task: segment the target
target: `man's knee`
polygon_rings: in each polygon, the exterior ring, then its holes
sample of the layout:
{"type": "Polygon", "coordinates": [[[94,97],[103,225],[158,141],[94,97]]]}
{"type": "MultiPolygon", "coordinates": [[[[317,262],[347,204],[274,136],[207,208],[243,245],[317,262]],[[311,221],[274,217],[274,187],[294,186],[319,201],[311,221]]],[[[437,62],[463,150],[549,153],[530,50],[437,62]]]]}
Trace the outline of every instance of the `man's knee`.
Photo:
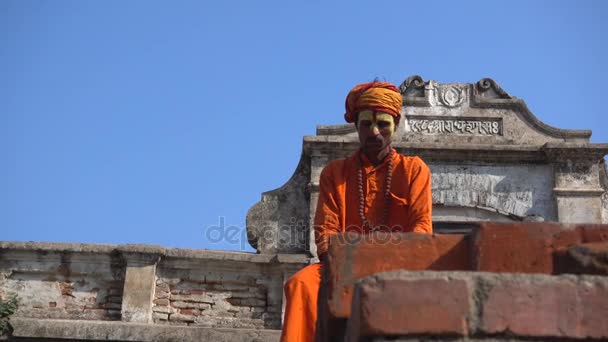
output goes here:
{"type": "Polygon", "coordinates": [[[287,293],[295,289],[299,288],[304,290],[317,291],[320,285],[320,276],[319,271],[315,265],[310,265],[301,270],[288,279],[284,286],[285,293],[287,293]]]}
{"type": "Polygon", "coordinates": [[[306,287],[307,283],[306,285],[305,277],[300,274],[300,271],[292,276],[288,279],[284,286],[284,291],[287,292],[291,291],[297,288],[306,287]]]}

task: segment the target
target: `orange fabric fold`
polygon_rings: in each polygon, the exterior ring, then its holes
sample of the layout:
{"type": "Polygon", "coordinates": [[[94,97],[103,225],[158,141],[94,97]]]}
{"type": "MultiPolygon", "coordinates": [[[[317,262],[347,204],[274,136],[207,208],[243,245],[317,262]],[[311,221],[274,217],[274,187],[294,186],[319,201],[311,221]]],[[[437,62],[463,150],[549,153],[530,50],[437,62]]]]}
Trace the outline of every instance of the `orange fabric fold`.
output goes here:
{"type": "Polygon", "coordinates": [[[323,267],[321,263],[318,263],[307,266],[298,272],[287,281],[284,288],[286,303],[283,328],[280,342],[310,342],[314,341],[317,316],[317,308],[318,296],[321,280],[321,276],[323,267]]]}

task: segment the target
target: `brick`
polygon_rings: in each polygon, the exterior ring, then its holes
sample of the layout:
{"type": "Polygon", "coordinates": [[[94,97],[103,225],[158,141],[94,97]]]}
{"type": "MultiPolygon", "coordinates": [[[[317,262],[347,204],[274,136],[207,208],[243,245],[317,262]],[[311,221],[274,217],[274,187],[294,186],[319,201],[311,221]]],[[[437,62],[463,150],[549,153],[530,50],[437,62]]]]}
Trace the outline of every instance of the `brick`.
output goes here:
{"type": "Polygon", "coordinates": [[[489,334],[506,334],[524,337],[590,338],[608,338],[608,329],[604,317],[608,317],[608,279],[602,277],[589,280],[583,280],[570,277],[558,276],[547,276],[540,279],[534,277],[505,280],[494,285],[488,293],[483,305],[480,327],[483,332],[489,334]]]}
{"type": "Polygon", "coordinates": [[[576,274],[585,274],[608,275],[608,242],[593,242],[589,243],[576,244],[567,248],[554,252],[554,273],[559,274],[565,273],[576,274]]]}
{"type": "Polygon", "coordinates": [[[554,253],[578,243],[603,241],[608,239],[608,225],[567,225],[556,223],[484,223],[473,232],[473,261],[474,269],[479,271],[496,272],[531,273],[539,273],[550,274],[554,272],[554,253]]]}
{"type": "Polygon", "coordinates": [[[212,288],[216,290],[238,291],[245,291],[249,289],[250,288],[248,285],[244,284],[214,284],[213,283],[212,288]]]}
{"type": "Polygon", "coordinates": [[[205,275],[205,282],[210,283],[221,283],[222,285],[226,285],[229,283],[239,283],[244,285],[249,284],[256,284],[256,277],[247,274],[233,273],[222,273],[220,274],[209,274],[205,275]]]}
{"type": "Polygon", "coordinates": [[[121,315],[121,310],[116,310],[108,309],[110,310],[106,310],[106,311],[108,318],[113,319],[120,319],[121,315]]]}
{"type": "Polygon", "coordinates": [[[256,318],[254,319],[262,318],[263,313],[257,312],[248,312],[250,311],[244,312],[240,311],[235,313],[235,317],[240,318],[256,318]]]}
{"type": "Polygon", "coordinates": [[[608,224],[580,224],[576,226],[581,230],[582,240],[583,243],[597,242],[601,242],[608,241],[608,224]]]}
{"type": "Polygon", "coordinates": [[[399,270],[469,270],[471,267],[468,241],[464,235],[434,235],[411,233],[390,234],[386,233],[378,233],[365,237],[351,233],[332,235],[326,265],[328,309],[330,316],[340,318],[348,318],[350,313],[353,286],[356,281],[366,276],[380,272],[399,270]]]}
{"type": "Polygon", "coordinates": [[[169,320],[172,321],[186,323],[191,323],[195,322],[196,318],[196,316],[192,315],[186,315],[178,313],[174,313],[169,315],[169,320]]]}
{"type": "Polygon", "coordinates": [[[608,338],[608,324],[606,324],[606,317],[608,317],[608,279],[602,276],[601,280],[593,281],[581,281],[577,289],[582,313],[578,322],[579,336],[585,338],[591,338],[604,339],[608,338]]]}
{"type": "Polygon", "coordinates": [[[171,293],[167,292],[156,291],[155,294],[155,298],[160,299],[166,299],[170,298],[170,294],[171,293]]]}
{"type": "MultiPolygon", "coordinates": [[[[105,298],[108,302],[115,303],[122,303],[122,296],[109,296],[105,298]]],[[[92,301],[94,301],[97,299],[93,298],[92,297],[92,301]]]]}
{"type": "Polygon", "coordinates": [[[163,313],[153,312],[153,319],[158,320],[162,320],[167,321],[169,319],[169,315],[165,313],[163,313]]]}
{"type": "Polygon", "coordinates": [[[121,309],[122,307],[123,306],[119,303],[110,303],[108,302],[103,305],[104,308],[109,309],[121,309]]]}
{"type": "Polygon", "coordinates": [[[177,309],[175,308],[163,306],[154,306],[153,308],[153,312],[164,313],[168,314],[177,312],[177,309]]]}
{"type": "Polygon", "coordinates": [[[169,292],[170,290],[170,288],[168,284],[163,282],[159,282],[157,279],[156,287],[156,291],[169,292]]]}
{"type": "Polygon", "coordinates": [[[179,312],[180,314],[187,315],[197,316],[201,313],[198,310],[194,309],[180,309],[179,312]]]}
{"type": "Polygon", "coordinates": [[[266,297],[264,294],[252,292],[232,292],[231,297],[234,298],[250,298],[265,299],[266,297]]]}
{"type": "Polygon", "coordinates": [[[196,308],[197,304],[198,303],[191,302],[177,301],[173,301],[172,303],[171,301],[171,306],[177,308],[196,308]]]}
{"type": "Polygon", "coordinates": [[[152,302],[156,305],[161,306],[169,306],[170,302],[168,299],[156,299],[152,302]]]}
{"type": "Polygon", "coordinates": [[[195,302],[212,303],[214,302],[212,298],[209,295],[205,294],[199,294],[197,295],[173,295],[171,296],[171,300],[189,302],[195,302]]]}
{"type": "Polygon", "coordinates": [[[222,318],[231,318],[235,316],[235,313],[222,310],[211,310],[207,311],[201,312],[201,315],[198,317],[204,317],[209,319],[222,318]]]}
{"type": "Polygon", "coordinates": [[[203,303],[197,303],[196,307],[200,310],[207,310],[211,308],[211,304],[203,303]]]}
{"type": "Polygon", "coordinates": [[[258,299],[252,298],[248,298],[246,299],[241,299],[240,301],[240,305],[247,306],[258,307],[262,307],[266,306],[266,301],[258,299]]]}
{"type": "Polygon", "coordinates": [[[576,286],[570,282],[555,282],[543,284],[530,284],[515,280],[495,285],[489,292],[488,297],[483,304],[481,329],[486,333],[495,334],[507,332],[520,336],[565,336],[560,331],[571,331],[576,328],[575,323],[567,311],[576,309],[576,286]]]}
{"type": "Polygon", "coordinates": [[[475,269],[479,271],[498,272],[539,273],[551,274],[553,269],[553,254],[555,246],[554,241],[560,246],[566,246],[580,241],[580,237],[573,226],[564,226],[554,223],[526,223],[516,224],[494,223],[484,223],[473,232],[473,261],[475,269]]]}
{"type": "Polygon", "coordinates": [[[472,286],[466,277],[458,278],[443,277],[437,273],[430,275],[426,272],[417,274],[410,272],[392,272],[373,276],[362,281],[357,286],[353,304],[353,312],[348,326],[347,341],[358,341],[361,336],[383,336],[431,335],[435,336],[446,335],[467,336],[468,332],[467,320],[470,314],[472,286]]]}
{"type": "Polygon", "coordinates": [[[188,302],[177,301],[175,302],[171,302],[171,306],[175,308],[190,308],[203,309],[207,309],[211,307],[211,304],[206,303],[188,302]]]}
{"type": "Polygon", "coordinates": [[[74,289],[73,284],[74,283],[62,282],[58,284],[60,285],[59,286],[61,293],[62,296],[74,297],[74,295],[72,293],[74,289]]]}
{"type": "Polygon", "coordinates": [[[232,305],[241,305],[241,300],[237,298],[229,298],[225,300],[232,305]]]}
{"type": "Polygon", "coordinates": [[[123,292],[123,289],[121,288],[109,288],[108,291],[108,295],[113,296],[122,296],[123,292]]]}

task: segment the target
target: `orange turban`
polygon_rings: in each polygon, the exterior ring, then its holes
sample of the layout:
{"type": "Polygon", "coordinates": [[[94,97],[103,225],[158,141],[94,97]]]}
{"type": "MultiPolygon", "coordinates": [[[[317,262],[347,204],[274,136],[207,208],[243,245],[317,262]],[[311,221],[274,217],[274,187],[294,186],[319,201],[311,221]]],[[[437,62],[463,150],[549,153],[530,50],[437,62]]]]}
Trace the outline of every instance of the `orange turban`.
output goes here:
{"type": "Polygon", "coordinates": [[[402,96],[398,88],[387,82],[375,82],[365,83],[355,86],[349,93],[346,99],[345,108],[346,106],[345,120],[349,123],[355,122],[358,113],[363,110],[369,110],[383,112],[387,113],[395,117],[399,117],[402,104],[402,96]]]}

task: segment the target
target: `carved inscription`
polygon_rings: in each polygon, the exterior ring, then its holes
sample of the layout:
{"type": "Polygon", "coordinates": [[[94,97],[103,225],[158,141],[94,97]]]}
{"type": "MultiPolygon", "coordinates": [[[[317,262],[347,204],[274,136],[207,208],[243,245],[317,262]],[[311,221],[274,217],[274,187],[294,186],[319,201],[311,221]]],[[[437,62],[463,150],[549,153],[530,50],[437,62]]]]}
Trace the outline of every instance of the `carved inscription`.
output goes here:
{"type": "Polygon", "coordinates": [[[459,135],[474,135],[485,136],[502,135],[502,119],[474,118],[435,117],[419,116],[408,116],[409,125],[412,131],[417,133],[428,134],[459,135]]]}

